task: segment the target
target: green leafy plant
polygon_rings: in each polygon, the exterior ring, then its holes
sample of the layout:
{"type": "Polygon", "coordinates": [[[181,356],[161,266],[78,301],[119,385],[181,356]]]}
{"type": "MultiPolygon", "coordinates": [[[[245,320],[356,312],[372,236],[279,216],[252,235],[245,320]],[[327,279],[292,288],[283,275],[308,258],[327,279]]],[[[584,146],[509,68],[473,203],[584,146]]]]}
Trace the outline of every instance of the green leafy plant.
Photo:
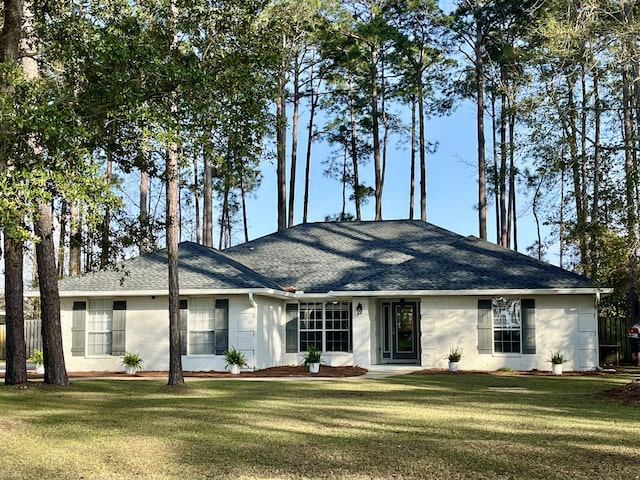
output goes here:
{"type": "Polygon", "coordinates": [[[245,355],[234,347],[233,348],[224,352],[224,356],[227,366],[233,365],[237,365],[241,368],[247,365],[247,361],[245,355]]]}
{"type": "Polygon", "coordinates": [[[313,346],[309,346],[307,351],[304,356],[304,366],[308,366],[313,363],[320,363],[321,359],[321,351],[313,346]]]}
{"type": "Polygon", "coordinates": [[[462,348],[460,347],[455,347],[455,350],[452,346],[450,350],[450,351],[446,358],[447,358],[449,362],[458,362],[461,360],[462,356],[462,348]]]}
{"type": "Polygon", "coordinates": [[[500,372],[510,372],[513,370],[509,367],[505,366],[502,367],[497,370],[500,372]]]}
{"type": "Polygon", "coordinates": [[[30,363],[32,363],[36,365],[43,365],[44,361],[43,353],[41,350],[35,349],[32,354],[27,360],[30,363]]]}
{"type": "Polygon", "coordinates": [[[548,361],[553,364],[561,364],[565,363],[568,359],[559,351],[555,352],[551,352],[550,357],[548,361]]]}
{"type": "Polygon", "coordinates": [[[122,359],[122,364],[126,367],[131,368],[137,370],[141,370],[143,367],[143,361],[139,354],[135,352],[126,352],[122,359]]]}

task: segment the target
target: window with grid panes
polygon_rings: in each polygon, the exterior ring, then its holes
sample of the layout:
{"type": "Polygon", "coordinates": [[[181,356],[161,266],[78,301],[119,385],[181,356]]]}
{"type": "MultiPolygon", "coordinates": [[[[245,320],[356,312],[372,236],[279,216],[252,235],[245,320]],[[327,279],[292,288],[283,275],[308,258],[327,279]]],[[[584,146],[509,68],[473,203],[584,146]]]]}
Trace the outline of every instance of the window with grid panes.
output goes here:
{"type": "Polygon", "coordinates": [[[499,353],[521,353],[521,304],[520,299],[516,298],[499,297],[492,299],[493,317],[494,352],[499,353]]]}
{"type": "Polygon", "coordinates": [[[351,307],[349,302],[333,302],[325,304],[325,318],[326,352],[347,352],[351,351],[351,307]]]}
{"type": "Polygon", "coordinates": [[[344,301],[340,302],[302,302],[298,304],[290,304],[286,305],[287,327],[287,352],[295,351],[306,352],[311,345],[324,352],[348,352],[352,351],[351,303],[344,301]],[[297,345],[292,342],[297,336],[298,340],[297,345]]]}
{"type": "Polygon", "coordinates": [[[311,346],[323,351],[323,304],[319,302],[301,302],[299,307],[300,311],[299,319],[300,323],[300,351],[305,352],[311,346]]]}

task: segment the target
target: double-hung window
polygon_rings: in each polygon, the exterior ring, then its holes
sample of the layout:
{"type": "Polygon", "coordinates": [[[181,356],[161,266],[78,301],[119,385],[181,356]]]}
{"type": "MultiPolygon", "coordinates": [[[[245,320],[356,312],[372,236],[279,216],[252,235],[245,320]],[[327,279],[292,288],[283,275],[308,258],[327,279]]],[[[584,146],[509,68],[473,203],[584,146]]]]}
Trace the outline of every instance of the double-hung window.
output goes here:
{"type": "Polygon", "coordinates": [[[478,299],[478,353],[483,354],[503,353],[512,354],[536,354],[535,300],[505,297],[496,297],[492,299],[478,299]]]}
{"type": "Polygon", "coordinates": [[[323,303],[314,303],[306,302],[300,304],[299,316],[300,320],[300,351],[307,351],[309,347],[314,347],[322,351],[323,350],[323,303]]]}
{"type": "Polygon", "coordinates": [[[521,301],[517,298],[499,297],[492,299],[494,338],[494,352],[499,353],[521,353],[521,329],[522,325],[521,306],[521,301]]]}
{"type": "Polygon", "coordinates": [[[305,352],[312,346],[324,352],[352,352],[352,334],[351,303],[344,301],[334,302],[302,302],[298,304],[287,304],[285,309],[286,317],[286,351],[290,353],[305,352]]]}
{"type": "Polygon", "coordinates": [[[191,301],[189,312],[189,337],[188,342],[190,354],[213,354],[214,350],[215,314],[215,305],[213,299],[194,298],[191,301]]]}
{"type": "Polygon", "coordinates": [[[186,355],[222,355],[228,347],[228,301],[211,298],[193,298],[180,300],[181,316],[181,354],[186,355]]]}
{"type": "Polygon", "coordinates": [[[112,349],[113,310],[113,300],[96,299],[89,302],[89,308],[87,326],[87,355],[112,355],[112,349]]]}

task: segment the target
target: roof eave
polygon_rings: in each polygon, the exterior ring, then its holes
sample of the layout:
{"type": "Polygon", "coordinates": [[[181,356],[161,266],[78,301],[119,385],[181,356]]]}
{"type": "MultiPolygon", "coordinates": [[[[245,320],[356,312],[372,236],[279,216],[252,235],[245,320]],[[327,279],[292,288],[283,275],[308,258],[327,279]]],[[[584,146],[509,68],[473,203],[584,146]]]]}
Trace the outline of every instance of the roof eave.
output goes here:
{"type": "MultiPolygon", "coordinates": [[[[560,288],[538,289],[478,289],[456,290],[396,290],[374,291],[340,291],[336,290],[323,293],[307,293],[303,291],[291,292],[268,288],[203,289],[181,289],[179,294],[184,296],[201,295],[242,295],[251,294],[267,296],[282,299],[341,297],[380,297],[423,296],[485,296],[508,295],[595,295],[604,296],[613,293],[613,288],[601,288],[589,287],[587,288],[560,288]]],[[[155,296],[168,296],[168,289],[161,289],[157,290],[114,290],[88,291],[78,290],[60,291],[60,298],[78,298],[95,297],[99,298],[155,296]]],[[[38,289],[25,292],[24,296],[30,298],[36,298],[40,296],[38,289]]]]}
{"type": "Polygon", "coordinates": [[[557,288],[535,289],[478,289],[456,290],[407,290],[373,291],[330,291],[327,295],[334,296],[370,297],[372,296],[381,297],[420,296],[485,296],[508,295],[607,295],[613,292],[613,288],[604,288],[587,287],[583,288],[557,288]]]}
{"type": "MultiPolygon", "coordinates": [[[[103,298],[117,298],[132,297],[155,296],[168,296],[168,289],[158,289],[156,290],[114,290],[110,291],[106,290],[102,291],[76,290],[60,291],[60,298],[86,298],[90,297],[103,298]]],[[[245,288],[223,289],[199,289],[190,288],[188,289],[180,289],[179,294],[182,296],[205,295],[245,295],[249,294],[269,296],[279,298],[293,298],[296,294],[269,288],[245,288]]],[[[25,297],[40,297],[38,289],[25,293],[25,297]]]]}

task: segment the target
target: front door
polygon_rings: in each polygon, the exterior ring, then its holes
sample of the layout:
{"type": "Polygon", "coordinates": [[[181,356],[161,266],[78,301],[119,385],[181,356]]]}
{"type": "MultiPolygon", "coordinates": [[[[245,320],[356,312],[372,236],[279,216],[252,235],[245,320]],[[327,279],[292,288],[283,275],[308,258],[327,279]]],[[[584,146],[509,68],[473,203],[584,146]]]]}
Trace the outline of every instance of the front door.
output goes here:
{"type": "Polygon", "coordinates": [[[401,301],[399,302],[386,302],[382,304],[382,341],[383,359],[389,362],[406,363],[418,363],[419,355],[418,340],[419,336],[418,321],[418,304],[415,302],[409,302],[401,301]]]}

